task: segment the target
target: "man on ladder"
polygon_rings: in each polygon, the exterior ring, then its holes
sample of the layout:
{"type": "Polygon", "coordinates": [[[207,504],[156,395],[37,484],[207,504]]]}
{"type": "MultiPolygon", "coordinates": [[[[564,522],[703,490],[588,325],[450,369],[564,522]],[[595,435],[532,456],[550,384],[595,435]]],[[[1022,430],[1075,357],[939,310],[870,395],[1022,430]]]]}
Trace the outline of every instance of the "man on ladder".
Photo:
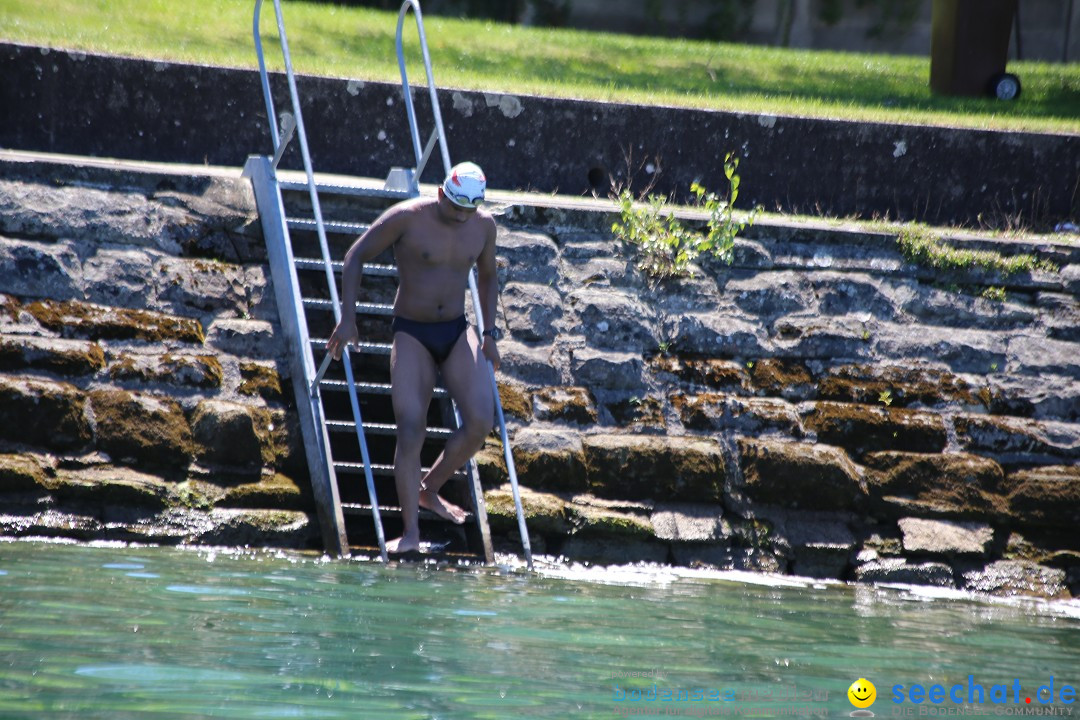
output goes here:
{"type": "Polygon", "coordinates": [[[347,345],[357,342],[356,303],[364,264],[392,246],[400,277],[393,310],[391,365],[392,403],[396,421],[395,482],[402,512],[403,536],[385,544],[389,553],[402,553],[419,549],[418,507],[422,507],[460,525],[467,519],[464,510],[438,496],[441,486],[479,450],[493,425],[494,397],[486,362],[499,367],[498,332],[495,326],[497,295],[496,256],[496,225],[491,215],[481,209],[487,182],[481,168],[470,162],[454,166],[438,191],[437,198],[418,198],[399,203],[382,214],[346,253],[342,278],[341,319],[328,341],[327,350],[337,360],[347,345]],[[462,422],[426,475],[421,478],[421,450],[426,434],[426,420],[438,373],[458,408],[462,422]],[[464,298],[472,265],[477,266],[477,286],[485,330],[482,338],[464,317],[464,298]]]}

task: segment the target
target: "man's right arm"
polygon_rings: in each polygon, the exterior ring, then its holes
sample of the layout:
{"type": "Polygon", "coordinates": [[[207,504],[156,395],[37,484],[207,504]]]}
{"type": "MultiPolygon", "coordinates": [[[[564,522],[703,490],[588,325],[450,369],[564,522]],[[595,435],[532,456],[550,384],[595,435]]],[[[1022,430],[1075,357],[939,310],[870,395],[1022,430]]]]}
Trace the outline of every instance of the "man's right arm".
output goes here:
{"type": "Polygon", "coordinates": [[[340,358],[344,348],[358,339],[358,333],[356,327],[356,302],[358,297],[364,263],[373,259],[395,243],[403,232],[408,215],[408,207],[399,205],[392,208],[379,217],[369,228],[350,248],[346,254],[342,273],[341,296],[341,319],[328,340],[327,350],[336,360],[340,358]]]}

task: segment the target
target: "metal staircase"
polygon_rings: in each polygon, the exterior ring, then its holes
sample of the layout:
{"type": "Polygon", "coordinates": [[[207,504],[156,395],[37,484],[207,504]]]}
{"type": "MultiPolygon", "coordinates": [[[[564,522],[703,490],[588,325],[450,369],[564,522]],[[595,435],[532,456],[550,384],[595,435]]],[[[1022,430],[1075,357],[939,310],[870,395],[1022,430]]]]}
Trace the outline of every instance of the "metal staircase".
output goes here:
{"type": "MultiPolygon", "coordinates": [[[[356,178],[321,184],[315,180],[279,0],[273,0],[292,112],[282,114],[279,129],[261,40],[260,19],[262,0],[256,0],[253,31],[273,148],[273,156],[250,156],[243,174],[252,181],[264,233],[283,333],[289,348],[290,367],[324,547],[332,555],[349,555],[353,547],[377,547],[382,561],[388,561],[383,520],[398,521],[401,509],[379,501],[397,498],[393,478],[394,424],[389,385],[390,319],[397,274],[390,251],[363,267],[366,302],[356,304],[360,336],[369,340],[345,351],[339,364],[325,354],[326,341],[341,316],[337,287],[345,251],[387,205],[419,195],[419,179],[436,143],[440,148],[445,171],[451,168],[418,0],[404,1],[397,25],[397,49],[416,164],[412,169],[393,168],[382,188],[356,178]],[[423,150],[409,89],[402,46],[403,21],[411,8],[415,15],[433,107],[435,129],[423,150]],[[303,180],[278,168],[284,151],[295,135],[303,162],[303,180]],[[371,518],[371,526],[353,521],[358,518],[371,518]],[[333,218],[324,218],[324,202],[333,218]]],[[[472,461],[444,487],[443,494],[469,512],[465,526],[456,526],[422,509],[423,535],[452,556],[469,556],[492,564],[494,555],[477,468],[472,461]]],[[[460,421],[446,390],[437,387],[428,420],[427,439],[421,457],[424,473],[460,421]]],[[[495,376],[491,370],[498,421],[514,496],[525,559],[531,569],[532,556],[495,376]]],[[[476,323],[482,322],[474,271],[469,280],[476,323]]]]}

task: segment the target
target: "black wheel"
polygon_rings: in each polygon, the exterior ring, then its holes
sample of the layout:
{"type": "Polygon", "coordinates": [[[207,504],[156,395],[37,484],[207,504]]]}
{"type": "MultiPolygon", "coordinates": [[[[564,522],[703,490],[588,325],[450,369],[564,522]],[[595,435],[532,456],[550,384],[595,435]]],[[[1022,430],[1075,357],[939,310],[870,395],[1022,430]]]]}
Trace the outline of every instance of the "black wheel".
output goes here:
{"type": "Polygon", "coordinates": [[[989,91],[991,95],[1001,100],[1013,100],[1019,97],[1021,93],[1021,85],[1020,80],[1016,75],[1009,73],[1003,73],[994,77],[989,84],[989,91]]]}

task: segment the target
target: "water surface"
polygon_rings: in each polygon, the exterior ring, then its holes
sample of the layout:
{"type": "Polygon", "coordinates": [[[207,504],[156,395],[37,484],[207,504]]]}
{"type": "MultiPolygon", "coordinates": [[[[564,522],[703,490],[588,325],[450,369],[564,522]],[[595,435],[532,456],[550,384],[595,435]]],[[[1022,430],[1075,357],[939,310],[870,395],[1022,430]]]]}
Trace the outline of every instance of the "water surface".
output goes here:
{"type": "Polygon", "coordinates": [[[1023,703],[1053,677],[1056,691],[1080,684],[1080,603],[986,600],[950,593],[803,583],[789,579],[648,569],[578,571],[554,566],[536,575],[504,569],[475,570],[333,561],[295,554],[235,553],[170,548],[69,545],[21,541],[0,543],[0,718],[440,718],[609,718],[627,716],[850,716],[847,688],[859,677],[873,682],[879,695],[870,710],[878,717],[954,713],[1010,714],[1025,707],[1066,712],[1077,705],[1023,703]],[[913,685],[992,685],[1018,682],[1022,690],[1021,704],[909,702],[905,695],[913,685]],[[904,686],[905,702],[891,702],[895,685],[904,686]]]}

